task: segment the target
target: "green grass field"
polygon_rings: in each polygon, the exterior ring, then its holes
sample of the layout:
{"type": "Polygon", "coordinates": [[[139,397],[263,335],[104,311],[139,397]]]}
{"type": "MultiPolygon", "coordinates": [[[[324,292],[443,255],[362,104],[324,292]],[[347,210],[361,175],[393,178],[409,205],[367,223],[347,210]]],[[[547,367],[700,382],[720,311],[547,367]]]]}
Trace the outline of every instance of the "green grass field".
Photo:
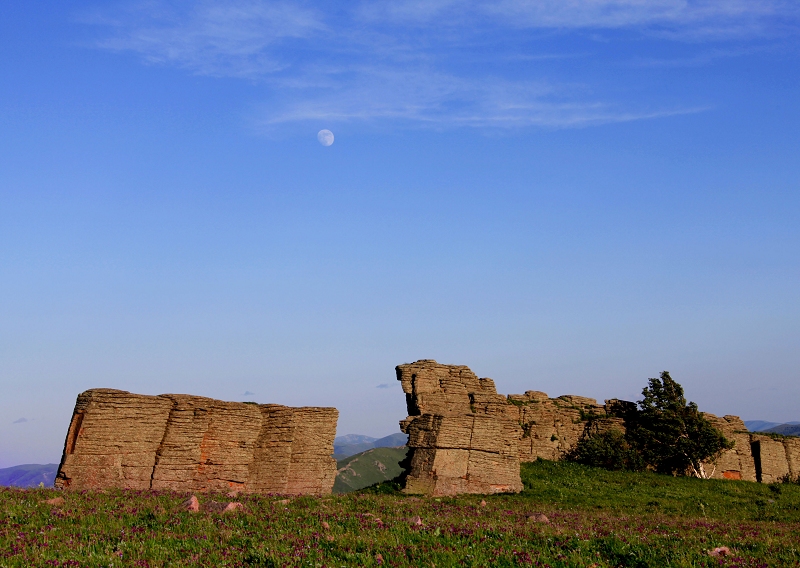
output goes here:
{"type": "MultiPolygon", "coordinates": [[[[278,496],[240,496],[244,511],[187,513],[181,505],[186,495],[123,491],[103,493],[60,493],[54,490],[0,489],[0,567],[59,566],[416,566],[667,567],[763,567],[800,565],[800,486],[787,484],[770,486],[734,481],[706,481],[638,473],[613,473],[566,463],[536,462],[522,467],[526,489],[521,495],[473,496],[434,499],[404,496],[392,491],[391,482],[358,492],[321,498],[304,497],[287,500],[278,496]],[[723,546],[730,547],[731,555],[712,558],[707,551],[723,546]],[[66,501],[61,506],[43,502],[61,495],[66,501]],[[548,523],[529,518],[544,513],[548,523]]],[[[230,500],[222,495],[199,496],[203,504],[230,500]]]]}

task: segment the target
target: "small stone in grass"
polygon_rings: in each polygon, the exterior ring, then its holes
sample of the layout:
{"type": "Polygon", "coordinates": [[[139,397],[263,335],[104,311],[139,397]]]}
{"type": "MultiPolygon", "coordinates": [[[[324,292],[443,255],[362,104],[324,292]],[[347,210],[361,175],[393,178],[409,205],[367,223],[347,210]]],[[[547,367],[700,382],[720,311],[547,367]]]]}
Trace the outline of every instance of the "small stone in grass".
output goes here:
{"type": "Polygon", "coordinates": [[[328,522],[324,521],[322,521],[321,525],[323,529],[328,530],[330,530],[330,526],[328,522]]]}
{"type": "Polygon", "coordinates": [[[289,499],[282,499],[284,500],[279,500],[275,502],[279,504],[286,505],[288,504],[292,501],[289,499]]]}
{"type": "Polygon", "coordinates": [[[411,523],[413,526],[422,526],[423,522],[420,516],[417,515],[413,517],[412,516],[411,523]]]}
{"type": "Polygon", "coordinates": [[[480,505],[482,507],[486,507],[487,505],[487,504],[485,500],[481,500],[480,505]]]}
{"type": "Polygon", "coordinates": [[[225,507],[223,510],[223,513],[235,512],[238,511],[243,510],[243,507],[242,503],[238,502],[229,502],[225,507]]]}
{"type": "Polygon", "coordinates": [[[59,506],[63,505],[66,501],[61,497],[55,497],[57,498],[50,499],[45,501],[45,503],[50,505],[59,506]]]}
{"type": "Polygon", "coordinates": [[[708,554],[713,557],[718,557],[727,556],[731,554],[731,552],[729,548],[725,546],[721,546],[709,551],[708,554]]]}
{"type": "Polygon", "coordinates": [[[537,513],[528,516],[528,520],[541,523],[548,523],[550,522],[547,516],[541,513],[537,513]]]}
{"type": "Polygon", "coordinates": [[[191,495],[184,503],[184,507],[187,511],[192,512],[199,512],[200,508],[199,501],[195,495],[191,495]]]}
{"type": "Polygon", "coordinates": [[[375,560],[378,565],[382,565],[383,563],[383,558],[381,554],[379,553],[375,555],[375,560]]]}

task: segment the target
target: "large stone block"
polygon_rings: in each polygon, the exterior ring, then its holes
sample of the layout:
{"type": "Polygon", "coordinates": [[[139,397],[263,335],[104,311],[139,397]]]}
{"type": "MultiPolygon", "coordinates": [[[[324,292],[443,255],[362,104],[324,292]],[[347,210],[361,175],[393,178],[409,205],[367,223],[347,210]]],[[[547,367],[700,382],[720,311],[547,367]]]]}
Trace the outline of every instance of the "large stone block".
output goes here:
{"type": "Polygon", "coordinates": [[[764,435],[752,435],[752,440],[751,444],[753,455],[755,459],[756,472],[758,481],[762,483],[771,483],[780,481],[789,474],[789,464],[787,459],[786,448],[782,441],[776,440],[764,435]]]}
{"type": "Polygon", "coordinates": [[[291,408],[283,406],[228,402],[188,395],[172,395],[148,396],[107,389],[93,389],[79,395],[66,439],[64,453],[55,486],[70,489],[102,489],[106,488],[149,489],[184,491],[239,491],[261,493],[327,494],[331,492],[336,473],[335,461],[331,457],[338,413],[334,408],[291,408]]]}
{"type": "Polygon", "coordinates": [[[800,477],[800,438],[794,437],[784,439],[783,442],[785,449],[788,464],[790,479],[796,482],[800,477]]]}
{"type": "Polygon", "coordinates": [[[522,433],[518,420],[519,412],[496,392],[492,379],[480,379],[466,367],[441,365],[430,359],[411,364],[398,366],[396,370],[406,396],[409,416],[400,423],[403,431],[409,434],[409,465],[405,475],[405,492],[435,495],[448,495],[464,493],[520,492],[522,488],[519,473],[519,439],[522,433]]]}
{"type": "Polygon", "coordinates": [[[708,473],[713,472],[711,478],[753,481],[757,481],[755,462],[752,451],[750,436],[745,425],[739,417],[730,415],[719,417],[712,414],[704,413],[704,417],[715,427],[722,432],[725,438],[734,443],[733,449],[723,451],[719,458],[713,463],[703,464],[708,473]]]}

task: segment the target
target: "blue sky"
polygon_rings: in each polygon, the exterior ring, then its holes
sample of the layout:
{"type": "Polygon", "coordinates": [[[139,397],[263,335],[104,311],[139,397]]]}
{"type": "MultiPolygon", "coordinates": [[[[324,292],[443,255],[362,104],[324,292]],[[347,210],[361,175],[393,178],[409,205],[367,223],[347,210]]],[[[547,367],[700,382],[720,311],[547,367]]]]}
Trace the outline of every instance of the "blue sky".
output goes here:
{"type": "Polygon", "coordinates": [[[647,379],[667,368],[704,411],[775,421],[800,420],[796,403],[800,398],[800,159],[800,5],[785,1],[567,0],[325,2],[5,2],[0,19],[0,398],[0,466],[58,461],[76,394],[90,387],[111,387],[143,393],[185,392],[231,400],[339,407],[339,433],[390,434],[405,415],[404,398],[394,378],[394,365],[423,358],[470,366],[480,375],[494,378],[501,393],[543,390],[549,393],[637,399],[647,379]],[[325,148],[316,141],[319,129],[333,130],[336,142],[325,148]]]}

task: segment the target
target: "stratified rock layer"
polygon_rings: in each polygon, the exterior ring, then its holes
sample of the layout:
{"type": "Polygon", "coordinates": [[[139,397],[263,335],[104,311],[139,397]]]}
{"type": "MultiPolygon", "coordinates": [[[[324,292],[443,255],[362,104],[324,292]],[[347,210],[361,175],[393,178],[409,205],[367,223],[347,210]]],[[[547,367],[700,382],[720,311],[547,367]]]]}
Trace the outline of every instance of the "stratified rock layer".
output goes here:
{"type": "Polygon", "coordinates": [[[522,490],[519,467],[519,440],[523,431],[514,416],[514,407],[508,404],[505,397],[497,394],[491,379],[480,379],[466,367],[441,365],[432,360],[422,360],[415,363],[397,366],[396,372],[406,396],[409,415],[401,424],[401,430],[409,435],[409,467],[406,473],[405,492],[435,495],[449,495],[461,493],[483,493],[518,492],[522,490]]]}
{"type": "Polygon", "coordinates": [[[712,414],[704,413],[704,417],[715,427],[722,432],[725,437],[734,443],[733,449],[723,451],[720,457],[713,463],[706,464],[705,467],[711,478],[724,479],[739,479],[749,481],[757,481],[756,465],[751,446],[751,436],[743,422],[739,417],[729,415],[718,417],[712,414]]]}
{"type": "MultiPolygon", "coordinates": [[[[519,463],[539,459],[562,460],[584,436],[614,429],[625,432],[625,417],[636,408],[635,403],[615,399],[607,400],[601,406],[595,399],[574,395],[551,398],[542,391],[528,391],[524,394],[498,395],[493,380],[478,377],[466,366],[442,365],[430,359],[395,367],[405,393],[409,417],[400,422],[401,430],[409,435],[405,492],[435,495],[507,492],[520,492],[519,463]]],[[[768,483],[787,478],[800,479],[800,438],[766,436],[749,432],[739,416],[703,415],[734,444],[732,449],[726,450],[712,463],[704,464],[706,474],[713,478],[755,481],[768,483]]]]}
{"type": "Polygon", "coordinates": [[[56,487],[74,489],[124,488],[129,489],[160,489],[182,491],[239,491],[249,493],[330,494],[336,474],[336,464],[332,456],[338,411],[334,408],[292,407],[228,402],[188,395],[149,396],[108,389],[92,389],[79,395],[67,435],[64,452],[55,483],[56,487]]]}

